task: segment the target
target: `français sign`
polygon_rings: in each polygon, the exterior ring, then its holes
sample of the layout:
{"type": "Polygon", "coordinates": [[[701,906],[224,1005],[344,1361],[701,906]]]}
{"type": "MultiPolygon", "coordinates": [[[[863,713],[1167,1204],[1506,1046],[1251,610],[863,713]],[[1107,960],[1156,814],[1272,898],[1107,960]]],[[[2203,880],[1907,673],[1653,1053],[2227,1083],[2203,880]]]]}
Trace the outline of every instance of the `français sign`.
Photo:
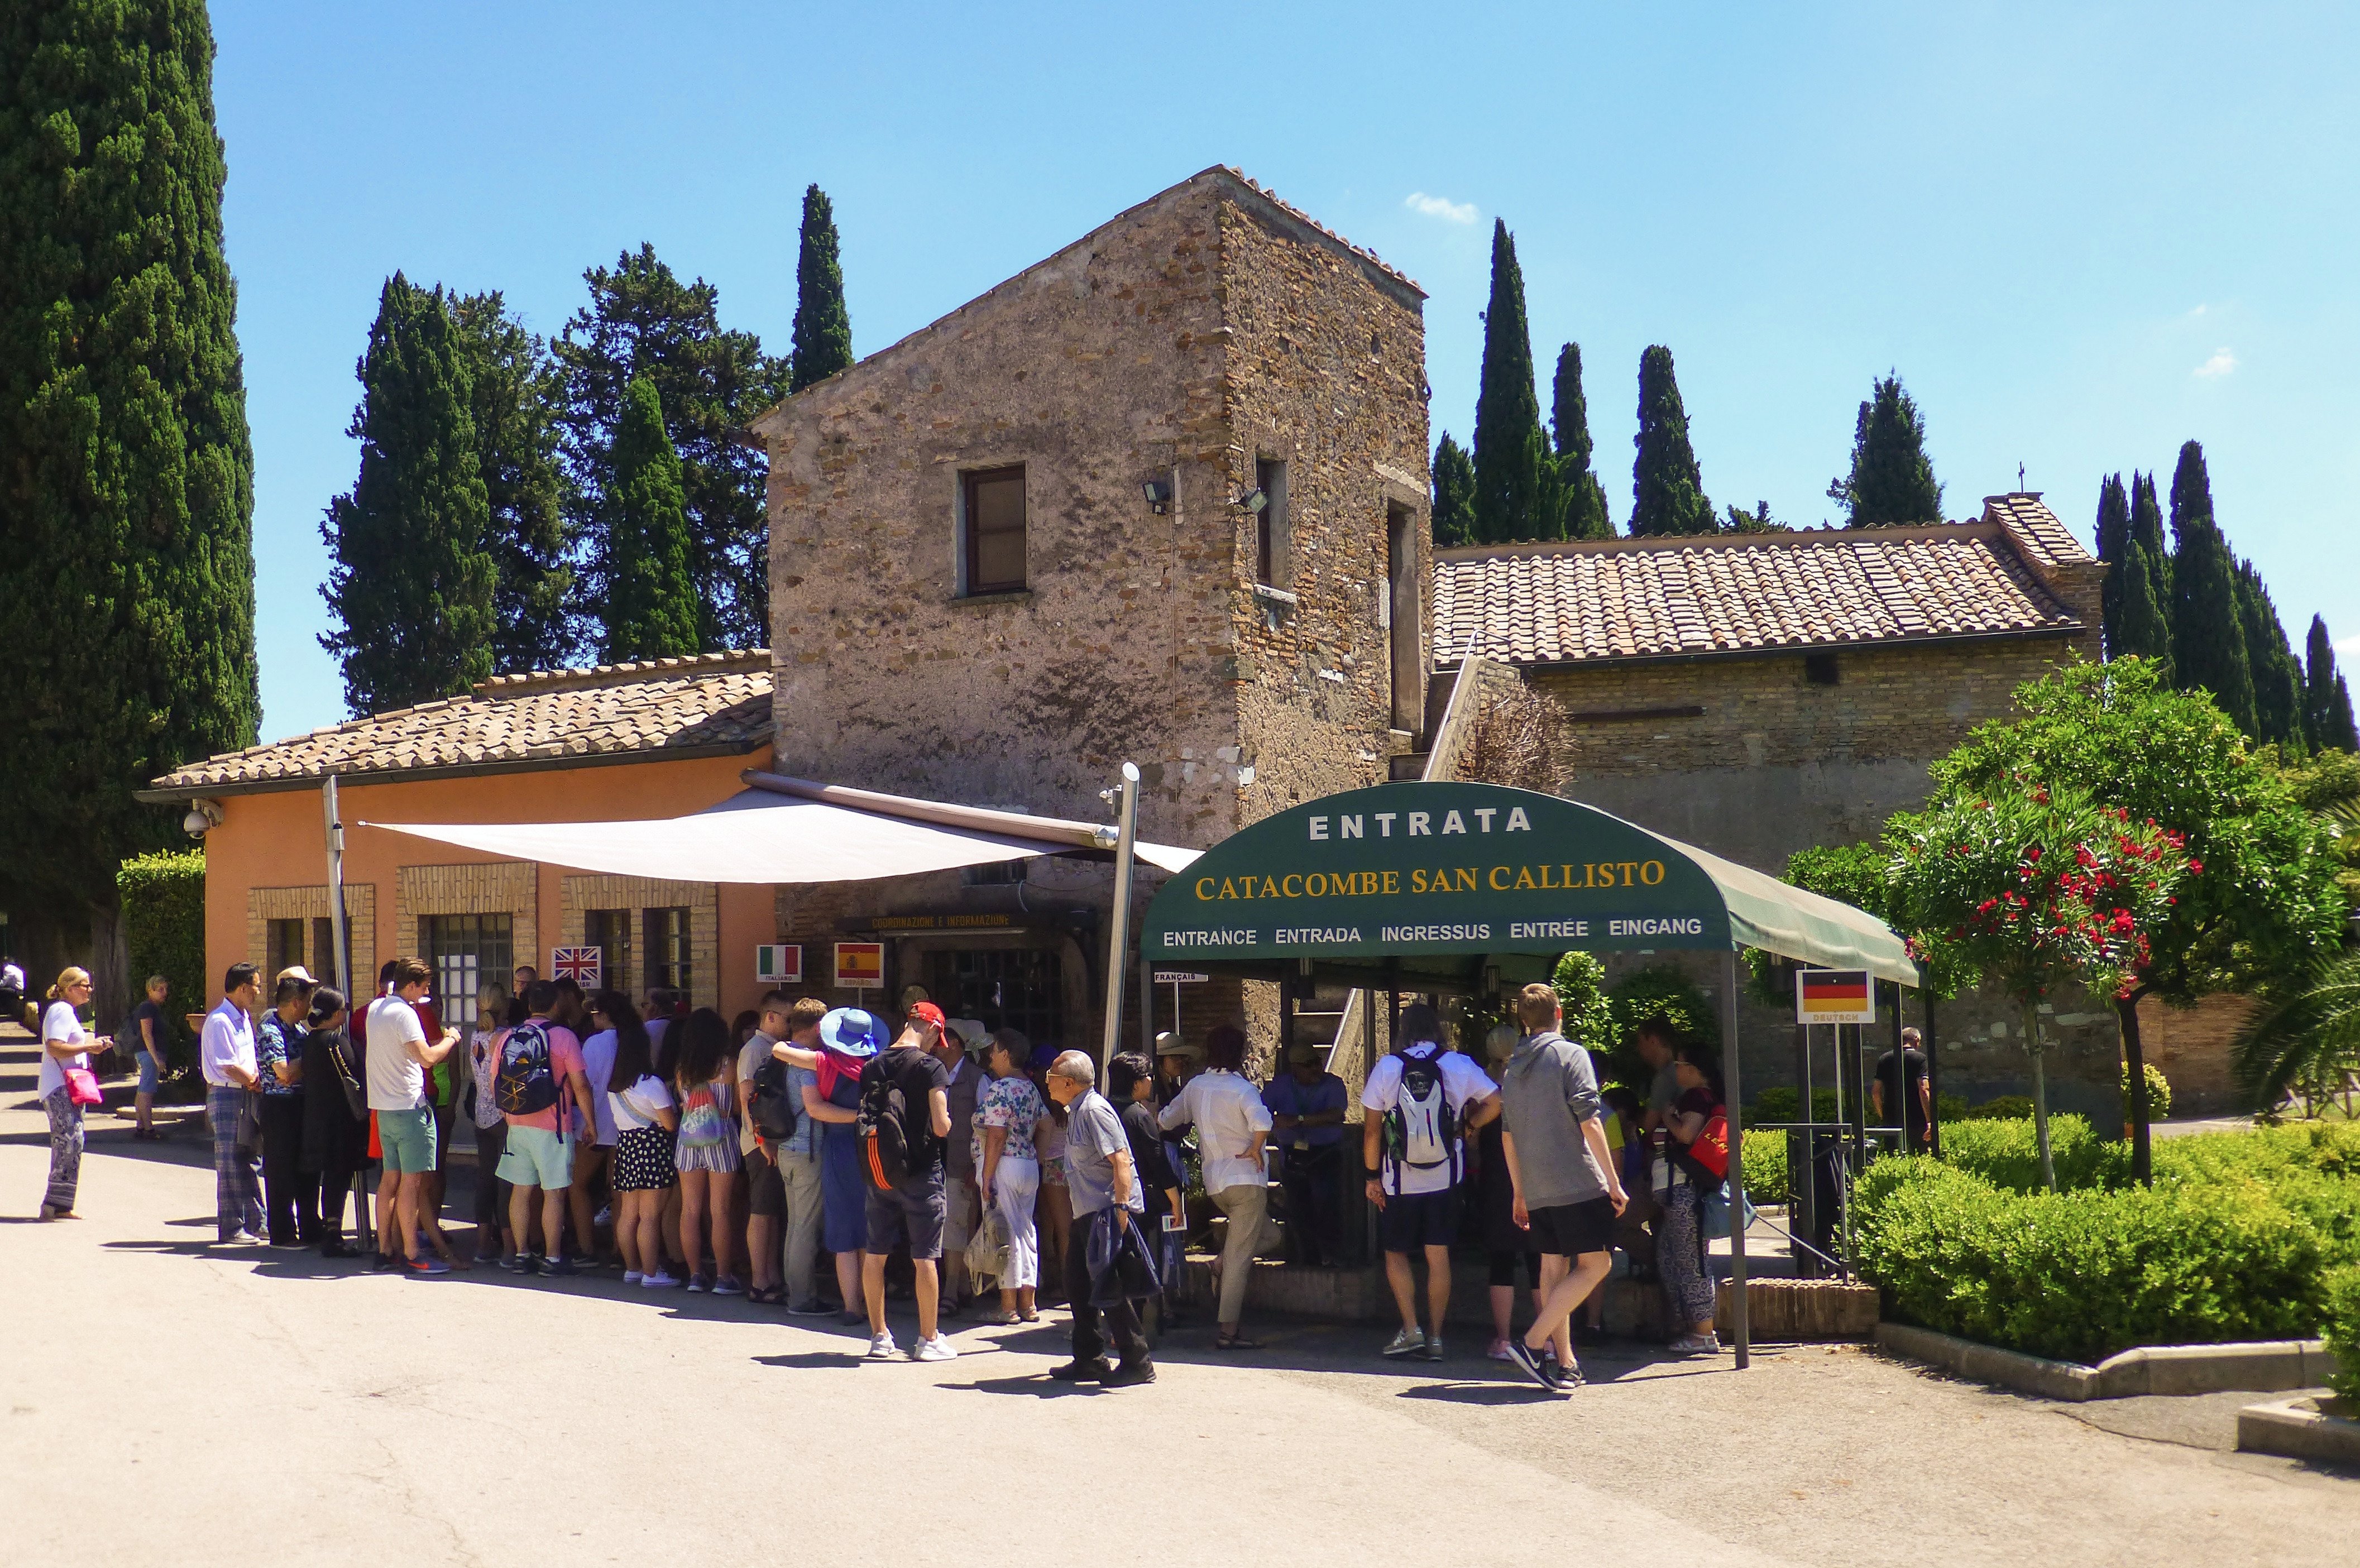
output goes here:
{"type": "Polygon", "coordinates": [[[1282,811],[1231,836],[1165,884],[1147,913],[1142,949],[1149,960],[1235,961],[1317,956],[1560,953],[1569,949],[1727,948],[1731,942],[1727,909],[1710,877],[1675,844],[1593,808],[1557,797],[1477,783],[1396,783],[1334,795],[1282,811]]]}

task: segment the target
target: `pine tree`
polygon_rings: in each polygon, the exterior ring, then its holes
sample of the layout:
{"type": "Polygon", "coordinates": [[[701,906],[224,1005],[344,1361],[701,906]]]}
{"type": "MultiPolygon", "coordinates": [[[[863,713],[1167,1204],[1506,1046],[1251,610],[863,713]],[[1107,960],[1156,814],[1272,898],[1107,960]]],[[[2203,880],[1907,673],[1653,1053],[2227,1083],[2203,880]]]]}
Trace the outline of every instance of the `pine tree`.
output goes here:
{"type": "Polygon", "coordinates": [[[1597,539],[1615,537],[1603,490],[1593,466],[1593,441],[1588,424],[1579,345],[1568,343],[1561,347],[1553,379],[1552,422],[1555,444],[1554,463],[1563,522],[1556,537],[1576,539],[1597,539]]]}
{"type": "Polygon", "coordinates": [[[2102,480],[2095,526],[2096,554],[2110,568],[2103,583],[2102,599],[2103,644],[2106,658],[2115,657],[2122,649],[2122,617],[2129,574],[2130,503],[2119,472],[2102,480]]]}
{"type": "Polygon", "coordinates": [[[486,547],[490,511],[471,410],[474,392],[466,354],[442,289],[418,289],[399,271],[387,282],[357,373],[364,392],[346,433],[362,443],[354,490],[331,501],[321,530],[333,558],[325,593],[335,629],[318,639],[340,661],[349,712],[362,716],[464,692],[491,674],[497,564],[486,547]]]}
{"type": "Polygon", "coordinates": [[[563,517],[563,482],[557,421],[563,387],[544,340],[530,332],[496,292],[453,298],[449,302],[472,388],[470,406],[481,474],[486,485],[489,522],[484,546],[496,566],[491,667],[496,674],[557,667],[569,661],[577,640],[570,603],[573,578],[563,517]]]}
{"type": "Polygon", "coordinates": [[[2338,670],[2334,650],[2322,617],[2315,615],[2307,637],[2304,681],[2304,726],[2308,743],[2313,750],[2333,747],[2346,751],[2360,751],[2360,734],[2355,734],[2354,714],[2346,683],[2338,670]]]}
{"type": "Polygon", "coordinates": [[[1475,497],[1476,539],[1480,543],[1508,542],[1541,537],[1536,515],[1541,489],[1541,466],[1547,449],[1542,431],[1522,276],[1513,239],[1502,220],[1494,220],[1490,302],[1484,316],[1484,343],[1472,453],[1477,480],[1475,497]]]}
{"type": "Polygon", "coordinates": [[[2302,671],[2290,648],[2274,604],[2259,575],[2249,561],[2239,561],[2234,567],[2240,628],[2245,637],[2255,691],[2257,738],[2299,752],[2304,748],[2302,671]]]}
{"type": "Polygon", "coordinates": [[[2159,681],[2171,681],[2172,659],[2170,631],[2156,587],[2157,572],[2141,541],[2134,535],[2125,539],[2124,559],[2117,568],[2125,583],[2117,641],[2109,641],[2108,658],[2136,657],[2147,659],[2158,666],[2159,681]]]}
{"type": "Polygon", "coordinates": [[[629,382],[614,442],[610,570],[603,608],[602,658],[608,663],[684,655],[698,652],[698,606],[690,559],[691,542],[683,489],[683,464],[665,429],[660,398],[650,379],[641,376],[629,382]]]}
{"type": "Polygon", "coordinates": [[[212,106],[213,34],[200,0],[57,0],[0,7],[0,734],[6,735],[6,810],[0,812],[0,906],[13,912],[18,958],[52,972],[89,925],[102,1018],[119,1018],[132,998],[123,993],[115,868],[127,855],[180,841],[177,812],[136,802],[132,792],[183,761],[252,744],[259,714],[252,541],[253,464],[221,211],[225,160],[212,106]]]}
{"type": "Polygon", "coordinates": [[[814,183],[808,186],[803,201],[797,270],[798,303],[792,322],[791,392],[797,392],[849,366],[854,361],[838,241],[830,199],[814,183]]]}
{"type": "Polygon", "coordinates": [[[767,644],[769,604],[765,458],[739,443],[731,432],[786,395],[787,363],[765,354],[756,335],[720,328],[716,290],[701,279],[685,285],[644,244],[636,254],[625,252],[612,270],[596,267],[585,273],[592,299],[550,346],[564,375],[564,407],[561,418],[569,483],[569,528],[581,544],[590,601],[603,602],[610,562],[612,450],[628,381],[643,375],[654,385],[680,463],[690,531],[691,570],[700,593],[699,646],[705,650],[767,644]]]}
{"type": "Polygon", "coordinates": [[[1475,543],[1473,503],[1476,479],[1472,460],[1446,430],[1435,452],[1431,471],[1433,492],[1430,524],[1437,549],[1475,543]]]}
{"type": "Polygon", "coordinates": [[[2201,444],[2190,440],[2181,449],[2171,488],[2170,517],[2175,548],[2171,574],[2174,598],[2170,615],[2175,680],[2180,689],[2208,691],[2223,712],[2249,736],[2258,735],[2254,682],[2238,606],[2234,564],[2215,520],[2201,444]]]}
{"type": "Polygon", "coordinates": [[[1924,425],[1918,410],[1895,374],[1873,382],[1873,398],[1859,405],[1850,473],[1831,484],[1827,494],[1848,508],[1847,527],[1860,528],[1941,521],[1941,485],[1936,482],[1924,445],[1924,425]]]}
{"type": "Polygon", "coordinates": [[[1655,344],[1644,351],[1639,376],[1638,431],[1633,440],[1637,453],[1633,469],[1634,496],[1629,532],[1633,537],[1706,534],[1719,531],[1719,518],[1702,486],[1699,469],[1690,445],[1687,418],[1677,384],[1673,357],[1668,348],[1655,344]]]}

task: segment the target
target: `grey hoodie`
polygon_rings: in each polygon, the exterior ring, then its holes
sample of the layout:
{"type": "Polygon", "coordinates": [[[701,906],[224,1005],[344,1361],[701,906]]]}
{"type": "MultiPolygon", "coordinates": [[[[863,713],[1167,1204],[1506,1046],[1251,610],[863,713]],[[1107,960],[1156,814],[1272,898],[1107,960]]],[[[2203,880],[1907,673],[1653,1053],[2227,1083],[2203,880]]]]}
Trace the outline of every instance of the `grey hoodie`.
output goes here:
{"type": "Polygon", "coordinates": [[[1588,1052],[1552,1029],[1519,1040],[1502,1072],[1502,1117],[1506,1132],[1513,1139],[1524,1202],[1530,1210],[1570,1205],[1607,1195],[1607,1176],[1583,1134],[1583,1124],[1599,1116],[1601,1104],[1597,1080],[1588,1052]]]}

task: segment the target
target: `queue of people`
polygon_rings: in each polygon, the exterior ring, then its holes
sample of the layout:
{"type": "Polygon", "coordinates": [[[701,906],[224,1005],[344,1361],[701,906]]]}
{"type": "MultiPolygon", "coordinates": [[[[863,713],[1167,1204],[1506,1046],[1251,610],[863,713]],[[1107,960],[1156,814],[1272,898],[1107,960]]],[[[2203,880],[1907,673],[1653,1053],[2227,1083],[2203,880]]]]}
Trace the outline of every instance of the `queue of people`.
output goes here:
{"type": "MultiPolygon", "coordinates": [[[[343,1215],[349,1192],[355,1234],[368,1229],[371,1197],[359,1179],[375,1165],[373,1269],[435,1278],[478,1263],[556,1279],[612,1266],[629,1287],[714,1293],[867,1327],[871,1359],[904,1355],[888,1321],[887,1301],[904,1288],[918,1319],[912,1360],[954,1359],[944,1321],[973,1311],[987,1324],[1032,1323],[1061,1297],[1072,1313],[1073,1356],[1054,1377],[1118,1386],[1153,1381],[1142,1309],[1171,1323],[1193,1176],[1227,1226],[1214,1270],[1217,1352],[1259,1350],[1242,1321],[1252,1263],[1270,1245],[1273,1162],[1297,1261],[1318,1267],[1336,1258],[1348,1131],[1346,1086],[1303,1049],[1264,1086],[1246,1077],[1244,1031],[1220,1025],[1197,1047],[1165,1033],[1145,1055],[1096,1062],[914,1001],[897,1031],[880,1016],[776,990],[735,1022],[659,992],[646,1013],[627,995],[519,973],[517,993],[486,984],[467,1040],[442,1023],[423,960],[390,960],[360,1006],[294,967],[266,983],[252,964],[232,964],[200,1038],[214,1158],[218,1240],[354,1256],[343,1215]],[[443,1173],[454,1127],[464,1119],[477,1155],[472,1251],[464,1257],[442,1224],[443,1173]]],[[[1716,1060],[1651,1020],[1636,1042],[1655,1076],[1646,1097],[1600,1087],[1589,1051],[1564,1037],[1555,991],[1535,984],[1485,1045],[1486,1064],[1449,1048],[1437,1010],[1412,1004],[1361,1091],[1360,1156],[1399,1325],[1381,1355],[1442,1361],[1455,1248],[1470,1217],[1487,1257],[1495,1358],[1554,1392],[1581,1386],[1571,1325],[1608,1275],[1615,1248],[1644,1242],[1682,1326],[1677,1351],[1717,1351],[1702,1239],[1708,1202],[1726,1171],[1728,1132],[1716,1060]],[[1523,1334],[1513,1334],[1519,1271],[1533,1310],[1523,1334]]],[[[97,1100],[88,1053],[110,1047],[79,1024],[91,979],[66,970],[43,1009],[40,1089],[53,1151],[43,1218],[74,1216],[85,1105],[97,1100]]],[[[144,1012],[138,1051],[161,1056],[144,1012]]]]}

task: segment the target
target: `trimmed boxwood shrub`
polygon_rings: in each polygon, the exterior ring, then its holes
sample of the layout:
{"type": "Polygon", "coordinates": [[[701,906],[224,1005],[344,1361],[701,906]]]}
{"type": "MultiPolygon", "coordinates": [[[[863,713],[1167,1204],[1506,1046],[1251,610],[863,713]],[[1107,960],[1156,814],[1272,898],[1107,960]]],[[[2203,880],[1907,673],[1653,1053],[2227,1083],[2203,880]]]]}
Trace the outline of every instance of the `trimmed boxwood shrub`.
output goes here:
{"type": "Polygon", "coordinates": [[[1792,1199],[1788,1161],[1788,1134],[1783,1131],[1747,1131],[1742,1135],[1742,1172],[1748,1199],[1758,1207],[1788,1203],[1792,1199]]]}
{"type": "MultiPolygon", "coordinates": [[[[1970,1119],[1942,1129],[1943,1158],[1950,1164],[2009,1191],[2027,1193],[2042,1190],[2035,1126],[2031,1120],[1970,1119]]],[[[2085,1117],[2060,1112],[2049,1118],[2052,1154],[2060,1190],[2125,1184],[2131,1170],[2125,1146],[2099,1138],[2085,1117]]]]}
{"type": "Polygon", "coordinates": [[[2327,1312],[2323,1333],[2330,1350],[2338,1357],[2338,1369],[2330,1379],[2333,1389],[2342,1399],[2360,1405],[2360,1267],[2348,1267],[2336,1270],[2327,1280],[2327,1312]]]}
{"type": "Polygon", "coordinates": [[[194,1041],[182,1026],[181,1016],[188,1011],[202,1011],[205,1005],[204,882],[205,858],[201,850],[148,854],[122,862],[117,873],[129,964],[127,979],[133,1007],[145,996],[142,988],[148,975],[162,973],[170,983],[170,997],[165,1011],[173,1040],[166,1059],[177,1070],[194,1062],[194,1041]]]}

